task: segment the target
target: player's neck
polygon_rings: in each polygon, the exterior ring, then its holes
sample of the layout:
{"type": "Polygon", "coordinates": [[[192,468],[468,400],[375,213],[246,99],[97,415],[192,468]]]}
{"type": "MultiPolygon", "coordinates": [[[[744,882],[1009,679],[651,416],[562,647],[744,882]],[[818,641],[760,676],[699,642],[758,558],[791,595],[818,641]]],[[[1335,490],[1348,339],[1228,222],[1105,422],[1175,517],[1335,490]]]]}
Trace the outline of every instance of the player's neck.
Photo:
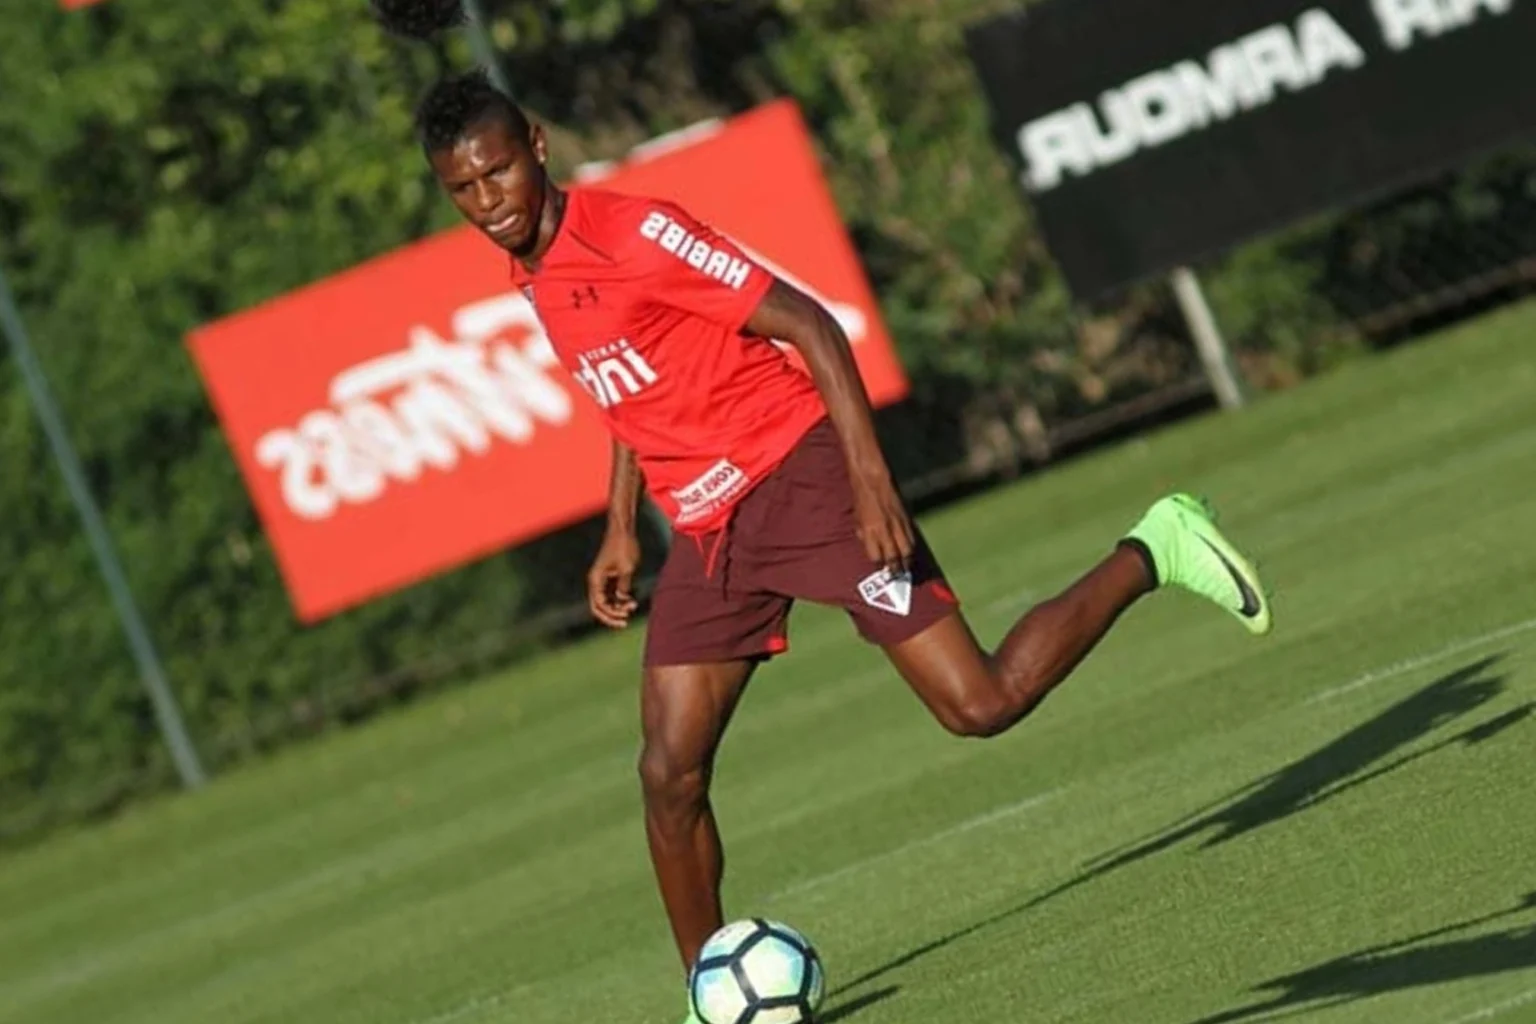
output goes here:
{"type": "Polygon", "coordinates": [[[567,193],[549,182],[535,243],[528,255],[514,254],[529,272],[537,273],[544,258],[557,237],[564,218],[567,204],[567,193]]]}

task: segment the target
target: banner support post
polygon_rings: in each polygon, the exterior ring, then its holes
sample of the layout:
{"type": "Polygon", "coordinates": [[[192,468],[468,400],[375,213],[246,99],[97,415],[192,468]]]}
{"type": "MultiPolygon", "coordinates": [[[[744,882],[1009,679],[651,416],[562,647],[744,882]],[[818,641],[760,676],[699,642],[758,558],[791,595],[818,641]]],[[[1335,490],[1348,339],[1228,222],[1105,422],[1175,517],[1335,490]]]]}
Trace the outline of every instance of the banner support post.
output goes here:
{"type": "Polygon", "coordinates": [[[1203,368],[1221,407],[1230,410],[1242,408],[1245,404],[1242,386],[1233,368],[1231,357],[1197,275],[1189,266],[1178,266],[1171,274],[1171,284],[1182,313],[1187,324],[1203,368]]]}
{"type": "Polygon", "coordinates": [[[40,422],[86,534],[141,675],[141,681],[149,697],[162,734],[184,787],[192,790],[204,784],[206,777],[147,627],[142,618],[108,532],[71,443],[62,417],[47,385],[46,378],[29,341],[22,317],[4,274],[0,270],[0,323],[40,422]]]}
{"type": "Polygon", "coordinates": [[[510,98],[514,98],[511,84],[503,64],[499,58],[489,32],[487,18],[480,0],[464,0],[464,9],[467,15],[467,32],[477,60],[488,73],[497,90],[510,98]]]}

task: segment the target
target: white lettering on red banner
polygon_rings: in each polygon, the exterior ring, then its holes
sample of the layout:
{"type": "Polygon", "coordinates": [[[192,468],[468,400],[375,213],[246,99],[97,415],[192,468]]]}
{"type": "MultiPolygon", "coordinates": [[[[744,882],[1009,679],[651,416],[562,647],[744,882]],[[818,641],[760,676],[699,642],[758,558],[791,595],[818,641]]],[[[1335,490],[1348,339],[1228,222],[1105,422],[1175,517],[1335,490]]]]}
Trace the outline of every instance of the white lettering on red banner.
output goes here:
{"type": "Polygon", "coordinates": [[[425,470],[451,471],[463,456],[483,455],[496,437],[518,445],[531,442],[538,422],[562,425],[572,416],[572,400],[555,375],[563,373],[527,299],[514,292],[460,309],[453,317],[456,337],[444,340],[426,327],[412,328],[407,348],[369,360],[338,373],[330,385],[330,406],[307,413],[294,424],[273,430],[259,438],[255,451],[258,464],[280,474],[283,500],[294,513],[308,520],[328,518],[344,503],[361,504],[377,500],[391,483],[414,482],[425,470]]]}

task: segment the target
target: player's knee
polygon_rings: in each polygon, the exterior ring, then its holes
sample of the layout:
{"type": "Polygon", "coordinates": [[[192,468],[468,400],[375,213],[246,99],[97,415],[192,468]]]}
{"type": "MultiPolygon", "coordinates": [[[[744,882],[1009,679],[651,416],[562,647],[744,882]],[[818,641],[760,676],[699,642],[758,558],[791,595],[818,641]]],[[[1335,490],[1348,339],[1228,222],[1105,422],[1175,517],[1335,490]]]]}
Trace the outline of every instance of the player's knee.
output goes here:
{"type": "Polygon", "coordinates": [[[647,805],[659,811],[685,810],[702,804],[707,794],[708,774],[706,766],[688,758],[680,756],[664,743],[652,742],[646,745],[638,766],[643,792],[647,805]]]}
{"type": "Polygon", "coordinates": [[[999,699],[987,695],[969,697],[955,702],[941,712],[940,720],[947,730],[955,735],[966,738],[991,738],[1006,730],[1016,716],[1012,714],[1012,709],[999,699]]]}

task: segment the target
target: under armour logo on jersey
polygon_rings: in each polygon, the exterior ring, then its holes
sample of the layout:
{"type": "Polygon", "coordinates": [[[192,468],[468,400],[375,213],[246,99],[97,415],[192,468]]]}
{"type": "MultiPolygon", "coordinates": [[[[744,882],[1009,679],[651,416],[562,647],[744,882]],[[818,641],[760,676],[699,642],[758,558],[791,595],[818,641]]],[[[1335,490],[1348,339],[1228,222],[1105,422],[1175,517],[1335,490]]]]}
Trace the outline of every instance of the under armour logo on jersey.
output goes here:
{"type": "Polygon", "coordinates": [[[901,616],[908,615],[911,607],[912,587],[912,574],[908,571],[893,573],[888,569],[882,568],[859,582],[860,597],[871,606],[901,616]]]}
{"type": "Polygon", "coordinates": [[[594,287],[589,284],[579,288],[573,288],[571,292],[572,302],[577,309],[581,309],[586,304],[597,305],[600,301],[598,293],[594,287]]]}

